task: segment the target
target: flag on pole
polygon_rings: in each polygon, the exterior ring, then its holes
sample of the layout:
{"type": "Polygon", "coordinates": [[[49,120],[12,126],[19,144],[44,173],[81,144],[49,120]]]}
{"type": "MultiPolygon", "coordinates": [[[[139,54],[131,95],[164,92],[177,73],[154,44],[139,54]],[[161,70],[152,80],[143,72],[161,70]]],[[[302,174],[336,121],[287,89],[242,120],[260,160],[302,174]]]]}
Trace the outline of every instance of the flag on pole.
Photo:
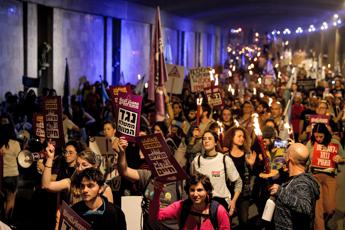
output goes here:
{"type": "Polygon", "coordinates": [[[149,76],[148,99],[154,101],[155,101],[156,109],[157,113],[156,114],[156,121],[164,120],[165,116],[165,110],[164,95],[163,90],[164,86],[167,81],[167,72],[165,64],[163,44],[161,30],[160,10],[158,6],[156,12],[155,24],[155,28],[150,53],[150,69],[149,76]]]}
{"type": "Polygon", "coordinates": [[[69,70],[68,61],[66,57],[65,73],[64,86],[63,103],[63,108],[64,108],[63,112],[65,113],[69,113],[69,101],[70,91],[69,86],[70,88],[70,81],[69,70]]]}

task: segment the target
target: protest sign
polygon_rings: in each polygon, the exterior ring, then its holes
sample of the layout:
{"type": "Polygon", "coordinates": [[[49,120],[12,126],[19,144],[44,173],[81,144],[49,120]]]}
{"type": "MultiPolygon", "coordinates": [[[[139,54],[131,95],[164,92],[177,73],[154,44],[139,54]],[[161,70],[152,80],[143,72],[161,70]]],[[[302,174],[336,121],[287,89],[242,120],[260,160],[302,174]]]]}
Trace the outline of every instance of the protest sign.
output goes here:
{"type": "Polygon", "coordinates": [[[182,94],[183,85],[184,79],[184,67],[182,66],[167,64],[166,65],[168,75],[168,79],[166,88],[168,93],[178,94],[182,94]]]}
{"type": "Polygon", "coordinates": [[[37,138],[41,138],[45,139],[45,135],[44,120],[44,116],[43,114],[35,113],[33,115],[33,130],[34,134],[37,138]]]}
{"type": "Polygon", "coordinates": [[[327,146],[322,145],[317,143],[314,144],[314,148],[311,165],[312,167],[321,168],[328,168],[335,169],[336,165],[334,161],[333,162],[333,157],[337,155],[339,149],[339,145],[335,143],[331,143],[327,146]]]}
{"type": "Polygon", "coordinates": [[[44,125],[45,133],[47,140],[51,140],[54,146],[63,147],[64,145],[64,136],[63,127],[62,112],[62,108],[61,97],[59,96],[54,96],[50,97],[45,97],[44,100],[43,104],[44,116],[44,120],[45,124],[44,125]]]}
{"type": "Polygon", "coordinates": [[[309,91],[310,90],[315,89],[315,81],[317,80],[313,79],[298,79],[297,82],[298,87],[303,90],[309,91]]]}
{"type": "Polygon", "coordinates": [[[59,228],[57,229],[62,230],[91,230],[91,225],[83,219],[70,207],[63,201],[63,202],[60,209],[61,216],[60,217],[59,228]]]}
{"type": "Polygon", "coordinates": [[[191,86],[191,91],[194,92],[199,92],[204,91],[205,88],[211,87],[210,73],[211,69],[212,68],[206,67],[201,67],[199,68],[191,69],[189,73],[190,82],[191,86]]]}
{"type": "Polygon", "coordinates": [[[325,115],[308,115],[309,117],[310,124],[312,124],[312,126],[316,124],[317,123],[322,123],[326,125],[330,124],[329,123],[329,116],[325,115]]]}
{"type": "Polygon", "coordinates": [[[185,172],[180,166],[171,153],[169,147],[166,143],[162,135],[160,134],[151,134],[153,135],[142,136],[138,137],[139,141],[140,148],[145,157],[145,161],[146,160],[151,170],[154,177],[159,181],[163,183],[167,183],[175,181],[182,180],[187,178],[187,174],[185,172]]]}
{"type": "Polygon", "coordinates": [[[223,104],[223,99],[220,90],[218,86],[213,86],[212,88],[210,87],[205,89],[205,92],[207,96],[208,102],[208,104],[214,106],[212,107],[218,106],[222,106],[223,104]]]}
{"type": "Polygon", "coordinates": [[[109,86],[109,95],[111,99],[112,99],[115,104],[119,104],[118,103],[119,92],[126,93],[127,93],[131,92],[131,88],[128,86],[109,86]]]}
{"type": "Polygon", "coordinates": [[[142,102],[142,96],[134,95],[130,93],[125,93],[119,92],[118,104],[117,109],[117,129],[116,136],[125,136],[128,141],[135,142],[135,137],[138,136],[140,129],[140,117],[142,102]]]}

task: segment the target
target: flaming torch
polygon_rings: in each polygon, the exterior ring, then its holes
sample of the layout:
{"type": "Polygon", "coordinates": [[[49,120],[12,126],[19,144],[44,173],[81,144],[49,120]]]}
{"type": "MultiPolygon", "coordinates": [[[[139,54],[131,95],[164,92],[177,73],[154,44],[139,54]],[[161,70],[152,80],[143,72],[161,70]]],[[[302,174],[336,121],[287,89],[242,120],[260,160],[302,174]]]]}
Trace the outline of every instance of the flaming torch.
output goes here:
{"type": "Polygon", "coordinates": [[[272,170],[271,167],[271,163],[269,158],[267,155],[266,148],[264,144],[262,134],[259,123],[258,117],[259,117],[257,113],[255,113],[252,115],[253,119],[254,131],[256,135],[261,149],[263,161],[264,161],[264,173],[260,173],[259,177],[266,178],[272,177],[278,174],[278,171],[276,170],[272,170]]]}
{"type": "Polygon", "coordinates": [[[196,116],[197,114],[196,122],[197,126],[199,126],[200,118],[201,109],[203,98],[201,96],[200,94],[196,101],[197,105],[197,112],[196,116]]]}
{"type": "Polygon", "coordinates": [[[219,140],[219,142],[222,146],[223,142],[223,135],[224,127],[222,122],[218,121],[217,120],[217,124],[218,124],[220,128],[218,132],[219,140]]]}

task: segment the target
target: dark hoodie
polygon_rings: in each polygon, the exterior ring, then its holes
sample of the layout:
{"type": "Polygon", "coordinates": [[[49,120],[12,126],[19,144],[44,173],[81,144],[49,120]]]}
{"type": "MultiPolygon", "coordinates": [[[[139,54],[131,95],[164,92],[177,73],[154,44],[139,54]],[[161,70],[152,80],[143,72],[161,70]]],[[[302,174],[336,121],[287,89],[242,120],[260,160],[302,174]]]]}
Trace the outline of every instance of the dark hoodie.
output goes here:
{"type": "Polygon", "coordinates": [[[282,184],[278,190],[276,198],[276,208],[274,214],[274,224],[276,230],[284,229],[299,230],[297,229],[310,230],[314,229],[315,206],[320,194],[319,190],[319,186],[317,182],[312,175],[305,173],[301,174],[290,178],[288,182],[282,184]]]}

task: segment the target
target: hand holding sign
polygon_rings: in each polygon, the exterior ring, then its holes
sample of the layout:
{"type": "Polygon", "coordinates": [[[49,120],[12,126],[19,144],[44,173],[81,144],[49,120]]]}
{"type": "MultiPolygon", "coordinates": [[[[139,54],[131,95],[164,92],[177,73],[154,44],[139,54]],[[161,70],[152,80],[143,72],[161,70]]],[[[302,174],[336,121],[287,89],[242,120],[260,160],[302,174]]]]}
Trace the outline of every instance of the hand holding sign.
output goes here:
{"type": "Polygon", "coordinates": [[[125,137],[120,137],[120,138],[115,140],[114,142],[113,140],[112,146],[113,150],[117,153],[121,153],[125,152],[126,147],[127,149],[128,143],[128,142],[125,137]]]}
{"type": "Polygon", "coordinates": [[[46,151],[48,158],[49,158],[53,159],[55,154],[55,148],[49,141],[47,148],[46,146],[46,151]]]}

